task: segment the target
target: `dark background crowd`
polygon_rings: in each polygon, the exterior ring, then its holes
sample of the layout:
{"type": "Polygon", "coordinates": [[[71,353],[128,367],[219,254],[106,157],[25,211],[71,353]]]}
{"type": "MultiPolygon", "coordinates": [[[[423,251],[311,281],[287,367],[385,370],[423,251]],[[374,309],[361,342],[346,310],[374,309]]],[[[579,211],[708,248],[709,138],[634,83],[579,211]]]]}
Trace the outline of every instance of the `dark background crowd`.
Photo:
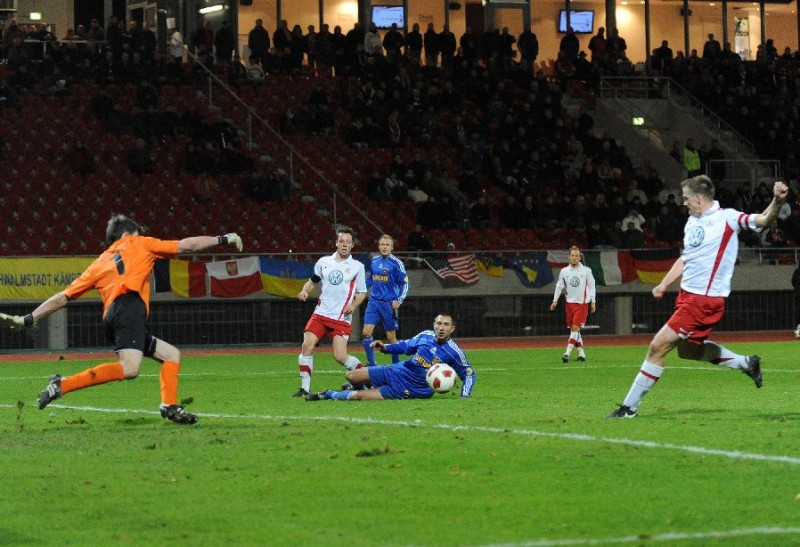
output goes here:
{"type": "MultiPolygon", "coordinates": [[[[685,217],[677,181],[664,181],[646,159],[635,162],[611,134],[597,134],[591,112],[591,99],[601,76],[634,74],[622,36],[601,28],[582,52],[573,32],[564,35],[558,52],[547,52],[542,63],[535,34],[527,31],[514,38],[503,28],[479,34],[469,31],[457,39],[447,28],[421,30],[416,24],[406,35],[394,28],[380,35],[376,28],[292,28],[283,20],[272,33],[259,20],[249,33],[246,59],[239,58],[228,24],[213,33],[206,22],[183,41],[193,55],[183,58],[160,48],[151,29],[111,18],[104,29],[96,19],[58,39],[42,27],[22,28],[12,23],[4,29],[0,108],[12,114],[47,104],[46,97],[89,96],[91,117],[111,139],[129,136],[124,164],[136,181],[159,175],[159,155],[174,156],[176,173],[189,182],[192,202],[210,214],[221,191],[261,204],[291,202],[303,188],[303,181],[288,174],[286,166],[243,144],[241,121],[221,111],[198,110],[196,102],[165,93],[165,89],[202,90],[209,69],[257,110],[265,113],[283,139],[300,147],[310,137],[322,138],[332,150],[355,151],[363,168],[348,175],[356,203],[391,203],[393,214],[407,216],[408,250],[439,246],[433,233],[468,234],[460,244],[482,249],[487,240],[471,241],[469,235],[512,230],[532,235],[532,239],[513,239],[528,245],[563,244],[554,233],[586,247],[633,248],[680,245],[685,217]],[[563,103],[567,94],[587,103],[579,115],[571,115],[563,103]],[[288,86],[292,92],[277,101],[271,91],[288,86]]],[[[701,53],[673,54],[666,41],[654,51],[647,70],[676,80],[755,143],[761,158],[779,160],[785,179],[796,185],[800,110],[800,59],[787,48],[780,56],[771,43],[755,62],[743,61],[711,37],[701,53]]],[[[705,169],[709,159],[725,159],[717,142],[675,143],[672,153],[688,174],[708,172],[718,185],[720,203],[748,212],[761,211],[769,198],[766,184],[756,181],[731,189],[719,170],[705,169]]],[[[793,202],[764,237],[746,240],[749,245],[793,245],[800,240],[800,217],[793,202]]],[[[86,181],[99,174],[92,142],[77,139],[62,159],[65,167],[86,181]]]]}

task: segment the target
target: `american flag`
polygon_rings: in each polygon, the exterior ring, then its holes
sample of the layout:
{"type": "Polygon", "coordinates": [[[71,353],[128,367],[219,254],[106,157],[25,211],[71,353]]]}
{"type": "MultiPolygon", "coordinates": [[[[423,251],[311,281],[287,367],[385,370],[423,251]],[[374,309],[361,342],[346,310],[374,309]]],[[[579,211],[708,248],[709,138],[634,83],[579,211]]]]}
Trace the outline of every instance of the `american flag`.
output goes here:
{"type": "Polygon", "coordinates": [[[476,265],[474,253],[459,255],[452,255],[446,258],[430,258],[425,260],[426,264],[443,280],[457,279],[465,284],[473,285],[479,281],[479,274],[476,265]]]}

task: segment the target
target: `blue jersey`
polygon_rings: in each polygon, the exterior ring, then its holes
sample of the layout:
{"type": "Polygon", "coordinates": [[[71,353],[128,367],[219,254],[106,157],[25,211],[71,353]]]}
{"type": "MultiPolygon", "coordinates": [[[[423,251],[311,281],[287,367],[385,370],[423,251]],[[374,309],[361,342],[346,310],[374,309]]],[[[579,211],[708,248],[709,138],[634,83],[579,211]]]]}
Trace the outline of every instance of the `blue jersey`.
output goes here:
{"type": "Polygon", "coordinates": [[[434,330],[427,330],[420,333],[413,338],[386,345],[383,351],[385,353],[412,355],[411,358],[396,366],[402,366],[416,373],[424,381],[428,368],[437,363],[445,363],[451,366],[458,375],[462,382],[461,397],[469,397],[475,383],[475,373],[468,361],[464,352],[454,340],[450,339],[441,345],[436,340],[434,330]]]}
{"type": "Polygon", "coordinates": [[[385,257],[379,255],[372,258],[369,273],[366,279],[367,288],[371,289],[370,299],[388,302],[396,300],[401,304],[406,297],[410,286],[408,276],[403,262],[393,255],[385,257]]]}

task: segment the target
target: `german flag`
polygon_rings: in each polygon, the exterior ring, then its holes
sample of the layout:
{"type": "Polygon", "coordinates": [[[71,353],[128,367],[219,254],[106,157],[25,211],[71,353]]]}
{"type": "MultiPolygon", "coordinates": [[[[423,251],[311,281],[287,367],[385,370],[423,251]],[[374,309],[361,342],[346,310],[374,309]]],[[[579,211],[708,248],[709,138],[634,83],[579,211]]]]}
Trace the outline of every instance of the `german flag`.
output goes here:
{"type": "Polygon", "coordinates": [[[662,249],[652,249],[632,251],[633,258],[637,276],[640,282],[652,285],[656,285],[661,282],[674,263],[680,256],[680,249],[674,248],[664,248],[662,249]]]}

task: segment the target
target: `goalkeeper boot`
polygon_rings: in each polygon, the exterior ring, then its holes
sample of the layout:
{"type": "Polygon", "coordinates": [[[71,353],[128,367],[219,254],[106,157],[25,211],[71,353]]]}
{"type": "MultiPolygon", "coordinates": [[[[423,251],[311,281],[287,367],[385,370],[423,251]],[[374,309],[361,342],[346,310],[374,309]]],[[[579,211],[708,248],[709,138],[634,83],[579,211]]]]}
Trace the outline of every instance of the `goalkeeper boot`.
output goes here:
{"type": "Polygon", "coordinates": [[[308,396],[309,394],[310,393],[301,387],[298,391],[292,394],[292,397],[296,398],[308,396]]]}
{"type": "Polygon", "coordinates": [[[745,374],[751,378],[752,378],[757,388],[761,388],[763,380],[761,371],[760,362],[760,357],[756,355],[746,357],[749,367],[746,369],[742,369],[745,374]]]}
{"type": "Polygon", "coordinates": [[[637,411],[633,410],[625,405],[619,405],[619,408],[607,415],[606,418],[634,418],[638,416],[637,411]]]}
{"type": "Polygon", "coordinates": [[[309,393],[305,395],[305,401],[314,401],[327,400],[332,398],[330,394],[330,389],[325,391],[319,392],[309,393]]]}
{"type": "Polygon", "coordinates": [[[46,387],[40,394],[38,398],[38,406],[40,410],[44,408],[53,401],[61,398],[63,394],[61,386],[62,377],[58,374],[54,374],[51,378],[49,383],[46,387]]]}
{"type": "Polygon", "coordinates": [[[162,405],[160,408],[160,415],[165,419],[181,425],[190,425],[195,424],[198,420],[198,416],[195,415],[188,412],[180,405],[162,405]]]}

